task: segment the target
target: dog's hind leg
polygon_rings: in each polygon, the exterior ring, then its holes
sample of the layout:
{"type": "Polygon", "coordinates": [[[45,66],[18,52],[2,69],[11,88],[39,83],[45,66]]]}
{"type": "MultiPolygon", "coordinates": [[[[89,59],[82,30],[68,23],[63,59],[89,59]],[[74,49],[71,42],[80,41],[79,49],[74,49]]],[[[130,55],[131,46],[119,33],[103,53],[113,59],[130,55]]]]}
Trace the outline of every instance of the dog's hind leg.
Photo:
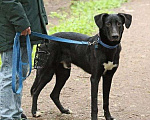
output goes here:
{"type": "Polygon", "coordinates": [[[69,110],[64,108],[61,104],[59,98],[61,90],[65,84],[70,75],[70,69],[65,69],[61,63],[58,67],[57,71],[56,72],[56,83],[54,88],[51,94],[50,95],[51,98],[57,107],[61,112],[61,113],[70,114],[70,111],[69,110]]]}
{"type": "Polygon", "coordinates": [[[36,80],[33,85],[31,90],[32,96],[32,110],[31,110],[33,117],[39,117],[39,115],[37,115],[37,103],[38,97],[41,91],[45,86],[49,81],[50,83],[50,81],[52,78],[54,74],[54,70],[52,69],[44,69],[42,70],[44,71],[40,70],[40,74],[36,76],[36,79],[34,80],[36,80]]]}
{"type": "Polygon", "coordinates": [[[43,69],[37,69],[36,73],[36,77],[30,91],[30,92],[32,96],[37,87],[39,82],[40,82],[40,79],[39,78],[43,71],[43,69]]]}

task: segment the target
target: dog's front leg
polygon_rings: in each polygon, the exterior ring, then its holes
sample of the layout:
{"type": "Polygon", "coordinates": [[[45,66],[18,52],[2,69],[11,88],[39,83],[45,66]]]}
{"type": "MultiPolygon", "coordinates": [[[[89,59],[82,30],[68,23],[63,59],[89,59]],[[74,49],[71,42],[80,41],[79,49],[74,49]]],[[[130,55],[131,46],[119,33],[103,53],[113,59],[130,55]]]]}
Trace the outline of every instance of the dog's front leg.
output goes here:
{"type": "Polygon", "coordinates": [[[103,103],[104,115],[106,119],[107,120],[115,120],[111,115],[109,111],[109,96],[111,85],[113,75],[109,74],[110,75],[107,74],[103,76],[103,103]]]}
{"type": "Polygon", "coordinates": [[[98,99],[97,101],[98,91],[98,87],[100,79],[101,78],[97,77],[91,76],[91,80],[90,78],[91,82],[91,120],[97,120],[98,108],[97,103],[98,99]]]}

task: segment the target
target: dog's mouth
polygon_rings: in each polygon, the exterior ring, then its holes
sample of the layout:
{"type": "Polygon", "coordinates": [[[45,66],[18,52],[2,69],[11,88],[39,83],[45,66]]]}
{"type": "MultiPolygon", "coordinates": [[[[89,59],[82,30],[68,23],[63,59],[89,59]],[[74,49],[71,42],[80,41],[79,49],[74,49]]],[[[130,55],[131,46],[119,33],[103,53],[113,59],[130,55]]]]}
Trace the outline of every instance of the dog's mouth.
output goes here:
{"type": "Polygon", "coordinates": [[[109,40],[112,42],[116,42],[120,41],[119,37],[120,38],[119,36],[111,36],[111,38],[109,40]]]}
{"type": "Polygon", "coordinates": [[[118,39],[110,39],[111,42],[118,42],[120,40],[118,39]]]}
{"type": "Polygon", "coordinates": [[[108,43],[109,45],[114,46],[120,43],[120,37],[118,36],[119,37],[115,37],[109,36],[108,39],[109,40],[108,43]]]}

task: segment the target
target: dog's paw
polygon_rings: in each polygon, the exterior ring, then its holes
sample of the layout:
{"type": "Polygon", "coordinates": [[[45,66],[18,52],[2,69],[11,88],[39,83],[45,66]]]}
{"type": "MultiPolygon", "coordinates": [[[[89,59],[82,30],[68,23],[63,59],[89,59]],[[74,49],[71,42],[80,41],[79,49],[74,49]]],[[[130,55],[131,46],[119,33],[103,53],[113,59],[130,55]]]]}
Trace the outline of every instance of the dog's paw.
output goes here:
{"type": "Polygon", "coordinates": [[[37,117],[35,118],[40,117],[41,117],[42,113],[43,112],[37,111],[33,114],[33,117],[37,117]]]}
{"type": "Polygon", "coordinates": [[[107,117],[106,120],[117,120],[115,118],[111,117],[107,117]]]}
{"type": "Polygon", "coordinates": [[[60,111],[64,114],[71,114],[73,112],[71,110],[65,109],[62,111],[60,111]]]}

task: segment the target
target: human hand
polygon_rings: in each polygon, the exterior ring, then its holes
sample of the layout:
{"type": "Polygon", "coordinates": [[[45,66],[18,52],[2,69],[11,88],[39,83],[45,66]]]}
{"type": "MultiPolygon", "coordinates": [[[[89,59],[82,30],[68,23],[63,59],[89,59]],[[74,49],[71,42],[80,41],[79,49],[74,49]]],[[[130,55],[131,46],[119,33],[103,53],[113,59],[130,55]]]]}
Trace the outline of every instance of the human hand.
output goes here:
{"type": "Polygon", "coordinates": [[[20,35],[26,36],[27,34],[31,34],[31,28],[29,27],[20,33],[22,34],[20,35]]]}

